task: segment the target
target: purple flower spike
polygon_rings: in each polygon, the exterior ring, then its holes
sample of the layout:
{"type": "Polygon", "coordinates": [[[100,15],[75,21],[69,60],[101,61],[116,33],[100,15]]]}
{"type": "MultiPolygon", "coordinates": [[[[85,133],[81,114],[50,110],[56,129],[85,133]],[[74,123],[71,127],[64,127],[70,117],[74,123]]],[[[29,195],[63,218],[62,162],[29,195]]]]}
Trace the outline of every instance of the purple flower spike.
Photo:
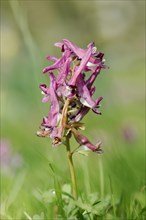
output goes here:
{"type": "Polygon", "coordinates": [[[97,153],[101,152],[100,145],[93,145],[86,137],[81,134],[78,130],[83,128],[81,121],[87,113],[91,110],[95,113],[99,115],[102,113],[99,111],[100,103],[103,98],[101,97],[94,100],[93,95],[96,89],[97,88],[93,85],[98,76],[103,68],[105,68],[103,58],[104,54],[100,52],[96,52],[96,48],[92,42],[84,49],[80,48],[67,39],[63,39],[62,41],[54,44],[61,49],[62,54],[60,58],[55,57],[50,55],[46,57],[49,61],[53,61],[53,64],[43,69],[43,73],[49,73],[47,74],[50,78],[50,84],[49,88],[46,84],[41,84],[40,88],[44,96],[42,100],[44,102],[50,102],[50,109],[47,117],[44,117],[42,122],[40,131],[37,132],[37,135],[43,137],[51,137],[53,146],[57,146],[61,144],[68,135],[70,138],[72,133],[75,137],[76,141],[81,145],[85,145],[90,150],[97,153]]]}

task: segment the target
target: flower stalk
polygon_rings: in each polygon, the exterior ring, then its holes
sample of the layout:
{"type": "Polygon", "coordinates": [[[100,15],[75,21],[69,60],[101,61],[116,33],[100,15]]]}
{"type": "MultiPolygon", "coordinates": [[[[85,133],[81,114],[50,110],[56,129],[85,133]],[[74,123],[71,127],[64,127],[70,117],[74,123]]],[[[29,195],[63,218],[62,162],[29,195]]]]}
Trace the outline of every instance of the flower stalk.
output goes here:
{"type": "Polygon", "coordinates": [[[69,166],[71,178],[72,186],[72,194],[75,200],[76,198],[77,200],[78,195],[77,194],[77,187],[76,178],[74,165],[73,160],[73,153],[71,152],[70,143],[69,137],[67,135],[66,140],[66,149],[67,155],[69,166]]]}

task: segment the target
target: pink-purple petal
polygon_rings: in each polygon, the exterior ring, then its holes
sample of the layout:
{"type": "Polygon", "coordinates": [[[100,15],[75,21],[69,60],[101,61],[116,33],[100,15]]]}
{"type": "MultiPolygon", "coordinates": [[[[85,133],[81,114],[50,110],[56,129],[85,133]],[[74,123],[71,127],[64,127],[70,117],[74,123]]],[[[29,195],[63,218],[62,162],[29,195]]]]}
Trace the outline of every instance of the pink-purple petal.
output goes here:
{"type": "Polygon", "coordinates": [[[50,73],[50,110],[48,115],[48,119],[49,125],[50,127],[54,127],[57,126],[57,120],[59,112],[59,102],[57,98],[56,91],[55,93],[56,89],[56,83],[55,78],[53,74],[54,73],[50,73]]]}
{"type": "Polygon", "coordinates": [[[80,65],[75,72],[72,77],[69,81],[68,84],[72,86],[75,86],[76,85],[76,81],[78,77],[82,72],[85,68],[87,63],[88,62],[90,58],[92,53],[92,49],[91,46],[90,46],[84,56],[80,63],[80,65]]]}
{"type": "Polygon", "coordinates": [[[51,70],[53,70],[58,69],[62,67],[66,61],[67,58],[70,57],[70,51],[65,51],[61,58],[59,59],[53,64],[44,68],[43,71],[43,73],[45,73],[51,70]]]}
{"type": "Polygon", "coordinates": [[[100,152],[101,154],[101,149],[98,149],[100,148],[90,142],[87,137],[86,137],[80,133],[80,132],[75,129],[71,130],[73,131],[74,136],[76,140],[79,144],[81,146],[85,146],[90,150],[97,153],[100,152]]]}
{"type": "Polygon", "coordinates": [[[67,57],[66,63],[65,61],[64,65],[60,71],[60,72],[56,79],[57,84],[62,85],[65,81],[66,83],[66,79],[68,75],[71,71],[70,66],[72,59],[70,56],[68,59],[67,57]]]}
{"type": "Polygon", "coordinates": [[[76,84],[78,91],[78,95],[79,93],[81,103],[85,106],[90,107],[88,108],[92,108],[96,107],[96,102],[92,99],[91,94],[86,85],[82,75],[80,75],[77,80],[76,83],[76,84]]]}

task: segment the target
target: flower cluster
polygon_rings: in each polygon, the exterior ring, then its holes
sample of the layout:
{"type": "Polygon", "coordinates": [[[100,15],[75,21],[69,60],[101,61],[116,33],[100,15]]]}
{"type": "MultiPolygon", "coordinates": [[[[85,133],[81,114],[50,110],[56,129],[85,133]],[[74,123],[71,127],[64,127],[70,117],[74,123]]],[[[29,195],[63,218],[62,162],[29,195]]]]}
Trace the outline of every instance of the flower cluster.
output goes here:
{"type": "Polygon", "coordinates": [[[44,68],[42,73],[47,73],[50,78],[50,84],[49,88],[46,84],[40,84],[40,89],[42,90],[43,96],[42,102],[50,102],[50,110],[47,116],[43,118],[43,121],[41,125],[40,131],[36,132],[38,136],[46,137],[50,137],[54,146],[61,144],[63,141],[65,136],[73,134],[76,140],[80,146],[85,146],[94,152],[101,153],[100,144],[94,145],[84,136],[79,132],[79,129],[83,129],[83,125],[81,121],[85,115],[89,112],[90,109],[97,114],[102,114],[99,110],[100,104],[102,97],[98,97],[95,101],[92,97],[94,93],[96,88],[93,84],[96,78],[99,74],[101,69],[105,67],[103,58],[104,54],[100,52],[96,52],[96,48],[93,42],[89,44],[86,49],[83,49],[78,47],[67,39],[63,39],[62,41],[54,44],[61,49],[62,55],[59,59],[53,56],[48,56],[47,59],[53,61],[53,64],[44,68]]]}

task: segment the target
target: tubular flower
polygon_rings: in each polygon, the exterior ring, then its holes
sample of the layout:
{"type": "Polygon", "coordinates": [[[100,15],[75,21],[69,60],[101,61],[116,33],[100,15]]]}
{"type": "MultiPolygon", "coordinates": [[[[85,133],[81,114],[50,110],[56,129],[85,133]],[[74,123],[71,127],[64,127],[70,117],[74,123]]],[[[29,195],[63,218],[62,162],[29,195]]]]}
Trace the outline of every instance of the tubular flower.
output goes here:
{"type": "Polygon", "coordinates": [[[101,151],[100,146],[94,145],[84,136],[78,131],[81,127],[81,121],[86,114],[91,110],[97,114],[102,114],[98,109],[100,106],[100,102],[104,98],[100,97],[94,100],[92,96],[97,88],[93,84],[100,72],[102,68],[106,68],[103,58],[104,54],[100,52],[96,52],[96,48],[93,42],[89,44],[86,49],[80,48],[68,40],[63,38],[62,42],[55,43],[55,46],[61,48],[62,55],[59,59],[53,56],[47,56],[47,59],[54,62],[52,65],[48,66],[43,69],[43,73],[47,73],[50,79],[50,84],[49,88],[46,84],[41,84],[40,87],[44,96],[41,102],[50,102],[50,108],[48,116],[44,117],[40,129],[37,133],[38,136],[46,137],[50,137],[52,140],[52,144],[56,146],[64,142],[64,138],[68,135],[73,134],[76,140],[80,146],[85,145],[89,149],[94,152],[100,153],[101,151]]]}

